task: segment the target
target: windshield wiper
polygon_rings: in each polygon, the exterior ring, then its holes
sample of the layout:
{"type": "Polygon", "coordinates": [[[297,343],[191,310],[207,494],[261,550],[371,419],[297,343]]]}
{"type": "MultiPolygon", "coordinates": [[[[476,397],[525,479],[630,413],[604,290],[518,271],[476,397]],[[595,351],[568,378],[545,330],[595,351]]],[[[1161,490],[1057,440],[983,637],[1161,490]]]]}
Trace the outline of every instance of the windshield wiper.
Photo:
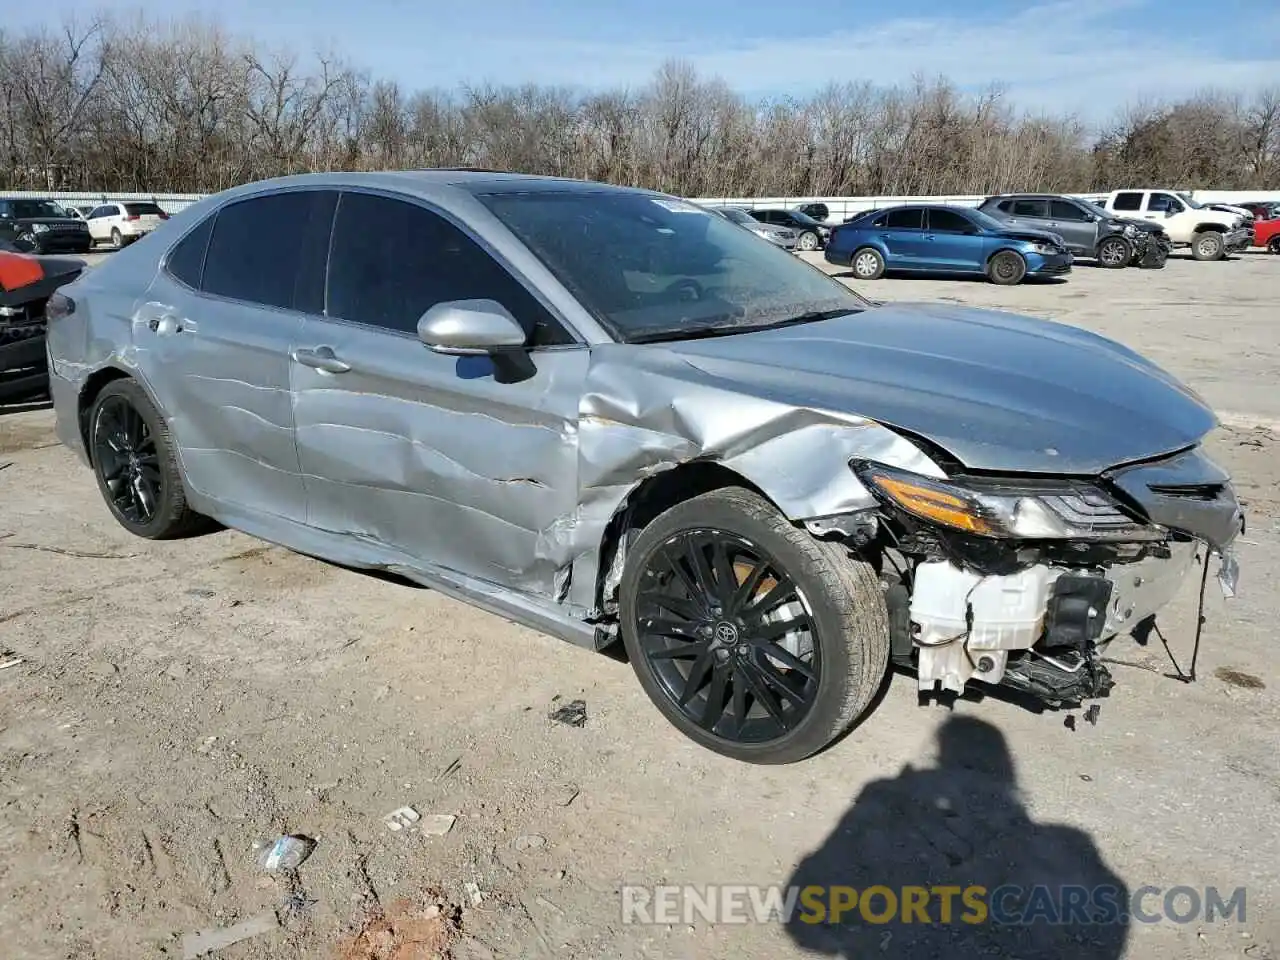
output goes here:
{"type": "Polygon", "coordinates": [[[859,307],[807,312],[787,318],[760,323],[743,323],[708,326],[665,328],[640,332],[627,337],[628,343],[646,343],[700,339],[754,332],[826,320],[859,312],[864,308],[859,307]]]}

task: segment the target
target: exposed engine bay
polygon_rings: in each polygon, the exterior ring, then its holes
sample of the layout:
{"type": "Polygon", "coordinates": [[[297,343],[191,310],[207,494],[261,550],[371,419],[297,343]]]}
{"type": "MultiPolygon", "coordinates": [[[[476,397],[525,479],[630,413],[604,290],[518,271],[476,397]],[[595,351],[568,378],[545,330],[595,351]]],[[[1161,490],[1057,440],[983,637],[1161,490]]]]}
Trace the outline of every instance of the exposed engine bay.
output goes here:
{"type": "Polygon", "coordinates": [[[1148,620],[1173,599],[1198,561],[1206,566],[1214,553],[1221,557],[1220,581],[1227,596],[1234,595],[1239,572],[1230,547],[1245,521],[1227,476],[1196,447],[1156,461],[1127,466],[1094,479],[969,476],[957,472],[941,482],[871,464],[852,465],[880,502],[879,510],[807,523],[814,534],[836,530],[864,555],[877,558],[889,614],[892,660],[915,670],[920,690],[963,692],[971,681],[1014,688],[1050,706],[1073,706],[1107,694],[1114,684],[1102,656],[1110,640],[1148,620]]]}

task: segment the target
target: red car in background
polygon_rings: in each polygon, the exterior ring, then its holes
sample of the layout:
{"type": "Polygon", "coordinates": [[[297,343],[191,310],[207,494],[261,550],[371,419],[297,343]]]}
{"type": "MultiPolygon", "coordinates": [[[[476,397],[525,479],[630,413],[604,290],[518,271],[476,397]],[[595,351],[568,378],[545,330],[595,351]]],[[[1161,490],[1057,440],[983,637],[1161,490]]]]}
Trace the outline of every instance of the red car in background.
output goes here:
{"type": "Polygon", "coordinates": [[[1254,246],[1267,248],[1269,253],[1280,255],[1280,218],[1254,221],[1254,246]]]}

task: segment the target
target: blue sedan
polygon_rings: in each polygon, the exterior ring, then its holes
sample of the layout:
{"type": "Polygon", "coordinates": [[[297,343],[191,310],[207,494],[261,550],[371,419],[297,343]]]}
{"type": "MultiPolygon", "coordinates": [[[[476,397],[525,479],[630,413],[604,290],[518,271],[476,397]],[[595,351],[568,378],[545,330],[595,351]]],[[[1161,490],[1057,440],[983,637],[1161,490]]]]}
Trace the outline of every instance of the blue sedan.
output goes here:
{"type": "Polygon", "coordinates": [[[1047,231],[1010,227],[975,209],[935,205],[910,205],[877,210],[858,215],[833,230],[824,253],[827,261],[852,268],[855,277],[864,280],[877,279],[888,270],[943,274],[968,273],[981,274],[1000,285],[1014,285],[1031,276],[1061,276],[1071,271],[1072,257],[1061,237],[1047,231]]]}

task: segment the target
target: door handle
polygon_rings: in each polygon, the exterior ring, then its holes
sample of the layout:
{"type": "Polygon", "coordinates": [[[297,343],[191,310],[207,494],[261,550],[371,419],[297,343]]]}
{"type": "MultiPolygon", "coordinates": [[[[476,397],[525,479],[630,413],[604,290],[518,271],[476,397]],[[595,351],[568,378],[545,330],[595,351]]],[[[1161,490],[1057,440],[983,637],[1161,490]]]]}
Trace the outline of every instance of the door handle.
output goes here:
{"type": "Polygon", "coordinates": [[[298,348],[292,351],[290,355],[293,360],[302,365],[313,368],[326,373],[341,373],[350,371],[351,366],[337,357],[331,347],[325,346],[320,346],[313,348],[298,348]]]}

